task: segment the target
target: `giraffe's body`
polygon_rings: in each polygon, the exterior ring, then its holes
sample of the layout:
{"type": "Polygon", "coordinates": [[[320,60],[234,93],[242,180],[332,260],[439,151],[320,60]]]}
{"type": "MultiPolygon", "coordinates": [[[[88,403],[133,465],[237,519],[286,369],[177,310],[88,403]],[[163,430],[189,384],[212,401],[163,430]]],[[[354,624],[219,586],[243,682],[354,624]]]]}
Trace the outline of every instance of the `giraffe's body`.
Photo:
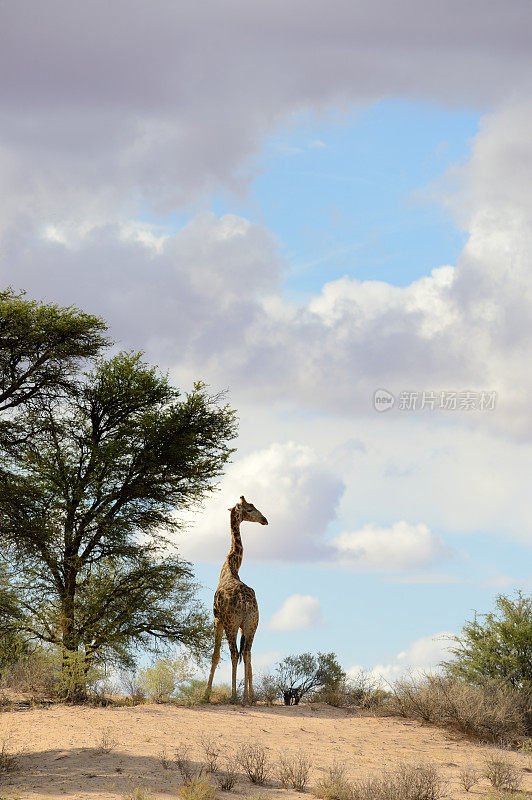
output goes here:
{"type": "Polygon", "coordinates": [[[242,497],[241,502],[230,509],[231,549],[223,565],[214,599],[214,608],[215,643],[210,674],[206,691],[206,700],[210,696],[215,670],[219,661],[222,638],[225,631],[231,655],[232,667],[232,699],[236,699],[236,678],[239,655],[243,659],[245,672],[243,702],[253,702],[251,655],[251,649],[259,618],[259,612],[254,590],[242,582],[238,576],[243,556],[243,548],[240,533],[240,523],[245,520],[268,524],[265,517],[242,497]],[[241,630],[240,655],[237,646],[237,633],[241,630]]]}

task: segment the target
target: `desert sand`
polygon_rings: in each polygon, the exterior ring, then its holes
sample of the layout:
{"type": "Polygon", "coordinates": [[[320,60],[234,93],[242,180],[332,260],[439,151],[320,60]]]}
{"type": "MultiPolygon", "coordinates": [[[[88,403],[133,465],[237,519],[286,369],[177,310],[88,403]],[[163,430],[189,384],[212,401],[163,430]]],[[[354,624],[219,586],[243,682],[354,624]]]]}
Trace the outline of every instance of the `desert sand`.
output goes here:
{"type": "MultiPolygon", "coordinates": [[[[96,800],[124,800],[137,786],[147,790],[154,799],[175,798],[181,781],[178,770],[171,761],[177,747],[184,743],[190,747],[190,758],[202,761],[201,737],[218,739],[229,752],[248,742],[262,742],[273,762],[282,753],[296,753],[301,749],[312,761],[311,784],[334,762],[345,762],[349,775],[354,778],[393,768],[399,763],[431,762],[437,765],[449,786],[448,795],[452,800],[483,797],[491,791],[485,778],[468,795],[459,787],[458,772],[466,765],[482,766],[488,748],[428,725],[389,717],[363,716],[326,706],[272,707],[211,706],[196,708],[184,708],[171,705],[147,705],[99,708],[53,705],[47,708],[6,711],[0,715],[0,737],[10,751],[19,753],[19,770],[0,777],[0,798],[96,800]]],[[[302,796],[296,792],[281,789],[274,775],[266,786],[255,787],[241,774],[231,794],[217,790],[218,797],[282,798],[289,800],[302,796]]],[[[520,753],[508,753],[523,772],[523,789],[532,790],[532,763],[520,753]]]]}

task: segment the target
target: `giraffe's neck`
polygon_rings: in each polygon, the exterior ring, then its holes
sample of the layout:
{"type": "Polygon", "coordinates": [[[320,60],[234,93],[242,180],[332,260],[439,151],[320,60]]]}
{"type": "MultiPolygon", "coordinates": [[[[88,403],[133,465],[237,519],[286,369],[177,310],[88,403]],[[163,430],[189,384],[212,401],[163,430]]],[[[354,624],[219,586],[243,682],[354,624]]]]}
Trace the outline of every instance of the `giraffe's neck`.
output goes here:
{"type": "Polygon", "coordinates": [[[240,516],[235,507],[233,508],[230,515],[231,541],[231,547],[228,555],[226,561],[231,573],[236,577],[238,577],[238,572],[242,562],[243,554],[243,547],[240,532],[240,516]]]}

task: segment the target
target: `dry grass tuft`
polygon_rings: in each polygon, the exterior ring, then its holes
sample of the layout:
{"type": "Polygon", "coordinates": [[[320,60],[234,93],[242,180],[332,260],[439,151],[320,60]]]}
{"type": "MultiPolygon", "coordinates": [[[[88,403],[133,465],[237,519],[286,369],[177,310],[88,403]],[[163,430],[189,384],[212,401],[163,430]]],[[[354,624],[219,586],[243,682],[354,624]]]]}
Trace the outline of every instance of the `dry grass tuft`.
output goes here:
{"type": "Polygon", "coordinates": [[[189,781],[182,785],[178,790],[178,797],[182,800],[214,800],[215,796],[215,791],[213,786],[209,780],[196,775],[189,781]]]}
{"type": "Polygon", "coordinates": [[[193,780],[202,776],[205,770],[205,766],[202,764],[197,765],[188,758],[189,749],[187,745],[182,744],[175,750],[175,762],[178,769],[185,784],[190,784],[193,780]]]}
{"type": "Polygon", "coordinates": [[[154,800],[153,796],[145,789],[140,787],[136,787],[126,796],[125,800],[154,800]]]}
{"type": "Polygon", "coordinates": [[[311,761],[301,751],[296,755],[280,755],[279,760],[278,771],[279,779],[283,788],[287,789],[292,788],[300,792],[305,791],[308,783],[311,765],[311,761]]]}
{"type": "Polygon", "coordinates": [[[259,743],[249,743],[241,746],[237,754],[237,758],[238,762],[251,783],[258,785],[264,785],[270,772],[270,766],[265,747],[259,743]]]}
{"type": "Polygon", "coordinates": [[[485,765],[484,774],[494,788],[499,790],[516,792],[520,787],[522,779],[519,770],[510,759],[502,754],[490,754],[485,760],[485,765]]]}

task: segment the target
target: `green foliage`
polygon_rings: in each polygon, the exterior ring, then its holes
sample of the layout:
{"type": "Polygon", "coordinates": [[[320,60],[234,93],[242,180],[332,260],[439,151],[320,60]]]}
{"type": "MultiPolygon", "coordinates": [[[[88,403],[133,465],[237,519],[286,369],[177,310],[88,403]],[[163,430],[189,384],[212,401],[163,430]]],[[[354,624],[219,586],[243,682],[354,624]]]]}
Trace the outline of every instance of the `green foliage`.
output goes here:
{"type": "Polygon", "coordinates": [[[155,703],[164,703],[173,698],[181,685],[191,680],[193,674],[193,670],[188,660],[182,656],[175,658],[160,658],[155,660],[152,665],[145,667],[138,672],[138,681],[148,699],[155,703]]]}
{"type": "MultiPolygon", "coordinates": [[[[156,648],[157,642],[190,646],[199,656],[207,651],[212,637],[208,617],[196,600],[191,568],[173,553],[167,534],[181,528],[177,512],[197,505],[214,485],[232,451],[228,444],[235,434],[235,414],[199,382],[188,395],[181,396],[156,369],[145,364],[140,354],[123,353],[101,362],[74,388],[65,389],[61,396],[45,397],[18,420],[18,436],[4,441],[0,480],[0,535],[12,597],[23,598],[24,612],[17,622],[18,629],[26,635],[70,653],[82,653],[87,666],[107,658],[131,668],[134,647],[156,648]]],[[[81,700],[84,688],[80,682],[78,694],[81,700]]]]}
{"type": "Polygon", "coordinates": [[[297,705],[305,695],[318,688],[333,690],[337,688],[345,678],[345,674],[338,662],[334,653],[318,653],[317,657],[309,653],[304,653],[297,656],[289,656],[282,660],[276,667],[278,686],[284,700],[285,705],[297,705]]]}
{"type": "Polygon", "coordinates": [[[110,342],[102,335],[107,327],[100,318],[86,314],[73,307],[62,307],[26,299],[24,293],[15,293],[11,288],[0,292],[0,411],[16,407],[49,393],[56,394],[59,387],[64,387],[81,359],[93,357],[110,342]]]}
{"type": "Polygon", "coordinates": [[[464,625],[461,635],[455,638],[456,646],[451,649],[455,659],[443,664],[450,675],[478,684],[490,680],[501,681],[514,688],[532,692],[532,596],[518,591],[514,599],[501,594],[496,598],[495,611],[475,617],[464,625]]]}

